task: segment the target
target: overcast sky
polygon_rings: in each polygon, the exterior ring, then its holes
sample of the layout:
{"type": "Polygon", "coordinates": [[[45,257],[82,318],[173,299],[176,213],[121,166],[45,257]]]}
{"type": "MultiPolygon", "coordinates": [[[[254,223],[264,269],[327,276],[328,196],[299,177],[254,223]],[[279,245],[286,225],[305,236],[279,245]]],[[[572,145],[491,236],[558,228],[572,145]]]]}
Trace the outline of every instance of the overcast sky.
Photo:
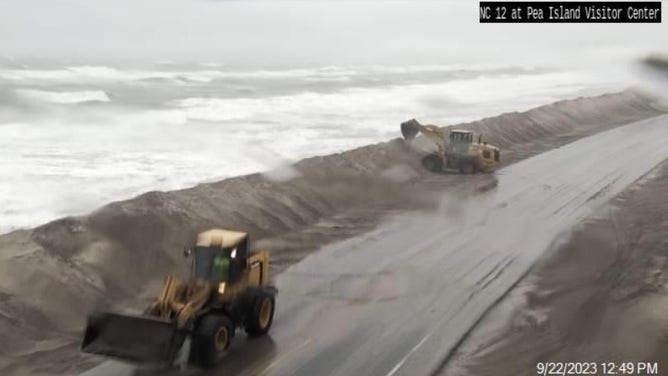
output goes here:
{"type": "Polygon", "coordinates": [[[436,1],[284,1],[146,0],[5,0],[0,2],[0,55],[21,58],[53,58],[71,60],[152,62],[162,60],[189,62],[215,62],[244,66],[358,64],[428,64],[508,61],[522,64],[528,60],[549,61],[556,58],[577,60],[601,57],[607,54],[628,54],[661,49],[668,45],[668,29],[665,23],[657,25],[482,25],[478,23],[478,3],[470,0],[436,1]]]}

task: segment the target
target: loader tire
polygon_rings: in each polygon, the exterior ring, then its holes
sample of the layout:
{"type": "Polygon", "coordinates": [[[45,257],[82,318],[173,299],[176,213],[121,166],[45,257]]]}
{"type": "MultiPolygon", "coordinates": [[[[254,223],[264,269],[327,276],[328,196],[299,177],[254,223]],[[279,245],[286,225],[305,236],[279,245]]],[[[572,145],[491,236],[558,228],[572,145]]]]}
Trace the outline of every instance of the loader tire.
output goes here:
{"type": "Polygon", "coordinates": [[[230,319],[226,316],[215,314],[209,314],[202,318],[195,331],[195,335],[193,339],[193,349],[195,357],[200,364],[205,367],[209,367],[218,363],[231,343],[234,333],[234,327],[230,319]]]}
{"type": "Polygon", "coordinates": [[[434,172],[441,172],[443,167],[443,162],[439,155],[435,154],[431,154],[426,156],[422,159],[422,163],[423,167],[429,171],[434,172]]]}
{"type": "Polygon", "coordinates": [[[275,308],[275,300],[274,296],[268,293],[261,293],[253,300],[245,327],[246,334],[251,337],[258,337],[267,333],[272,325],[275,308]]]}

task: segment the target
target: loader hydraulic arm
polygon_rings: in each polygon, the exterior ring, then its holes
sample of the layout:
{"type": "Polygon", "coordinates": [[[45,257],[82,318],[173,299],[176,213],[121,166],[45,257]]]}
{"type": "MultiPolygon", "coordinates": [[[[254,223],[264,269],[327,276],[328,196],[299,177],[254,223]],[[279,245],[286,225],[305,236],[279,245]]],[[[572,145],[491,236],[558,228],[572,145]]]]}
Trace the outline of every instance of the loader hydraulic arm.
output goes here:
{"type": "Polygon", "coordinates": [[[160,296],[153,304],[149,310],[150,314],[165,320],[170,320],[176,317],[177,327],[184,329],[189,321],[195,314],[208,300],[211,294],[211,288],[209,284],[201,281],[197,281],[187,284],[172,276],[168,276],[160,296]]]}

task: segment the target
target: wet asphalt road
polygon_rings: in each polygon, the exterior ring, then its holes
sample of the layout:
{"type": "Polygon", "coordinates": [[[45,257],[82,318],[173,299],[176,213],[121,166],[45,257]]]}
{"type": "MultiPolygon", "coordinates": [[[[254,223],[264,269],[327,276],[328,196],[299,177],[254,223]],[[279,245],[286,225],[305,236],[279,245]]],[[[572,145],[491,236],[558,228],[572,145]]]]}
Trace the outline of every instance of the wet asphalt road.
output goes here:
{"type": "MultiPolygon", "coordinates": [[[[474,192],[476,185],[496,179],[496,188],[475,195],[459,189],[446,195],[440,207],[432,212],[400,214],[370,233],[323,248],[286,270],[275,280],[279,291],[275,321],[269,337],[249,341],[240,330],[227,357],[218,368],[209,370],[189,369],[184,375],[431,375],[437,373],[455,346],[487,310],[519,281],[537,259],[554,247],[582,219],[668,157],[668,119],[667,115],[635,123],[586,138],[504,168],[493,175],[462,177],[474,192]]],[[[152,374],[148,371],[135,372],[132,367],[113,362],[107,362],[84,374],[90,376],[152,374]]]]}

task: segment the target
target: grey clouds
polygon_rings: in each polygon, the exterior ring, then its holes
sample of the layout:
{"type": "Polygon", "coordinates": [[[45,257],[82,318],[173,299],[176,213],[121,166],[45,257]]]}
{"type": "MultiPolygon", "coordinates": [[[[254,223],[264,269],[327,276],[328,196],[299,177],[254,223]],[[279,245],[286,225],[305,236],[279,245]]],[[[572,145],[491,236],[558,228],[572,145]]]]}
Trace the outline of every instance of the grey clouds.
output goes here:
{"type": "Polygon", "coordinates": [[[293,66],[359,64],[392,64],[494,63],[499,62],[523,64],[529,61],[548,62],[554,59],[587,60],[605,54],[607,60],[610,54],[626,55],[659,49],[668,43],[668,31],[665,24],[651,25],[482,25],[478,23],[478,3],[473,1],[268,1],[162,0],[5,0],[0,3],[0,54],[6,57],[56,59],[71,61],[96,61],[153,62],[157,61],[216,62],[236,66],[293,66]]]}

